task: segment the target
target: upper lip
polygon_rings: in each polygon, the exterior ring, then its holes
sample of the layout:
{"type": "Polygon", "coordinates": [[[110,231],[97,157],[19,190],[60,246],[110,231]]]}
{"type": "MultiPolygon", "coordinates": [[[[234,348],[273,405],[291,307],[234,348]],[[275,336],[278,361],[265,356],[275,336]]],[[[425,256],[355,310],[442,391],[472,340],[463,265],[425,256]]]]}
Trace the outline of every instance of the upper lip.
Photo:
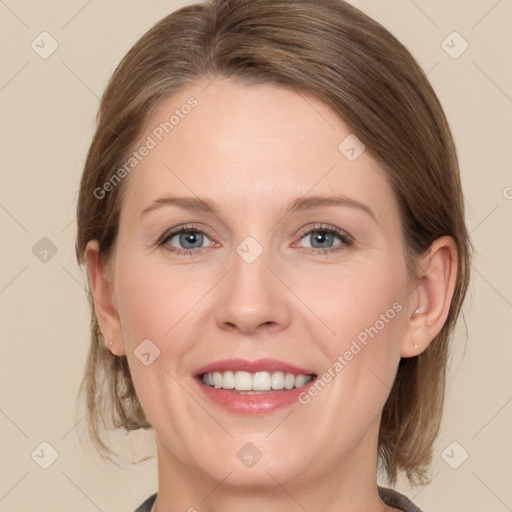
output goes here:
{"type": "Polygon", "coordinates": [[[202,367],[195,372],[196,377],[206,373],[230,371],[244,371],[252,373],[263,371],[280,371],[297,375],[301,374],[306,375],[312,375],[315,373],[310,370],[298,367],[285,362],[273,359],[267,359],[247,360],[238,358],[236,359],[227,359],[214,362],[202,367]]]}

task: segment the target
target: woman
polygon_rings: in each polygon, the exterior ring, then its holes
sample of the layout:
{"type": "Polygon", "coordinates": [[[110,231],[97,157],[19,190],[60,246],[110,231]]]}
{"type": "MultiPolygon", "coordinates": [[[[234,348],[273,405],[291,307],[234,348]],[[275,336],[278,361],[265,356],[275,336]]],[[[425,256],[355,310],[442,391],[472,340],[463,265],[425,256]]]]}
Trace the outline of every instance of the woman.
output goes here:
{"type": "Polygon", "coordinates": [[[341,0],[215,0],[181,9],[160,21],[135,44],[115,71],[102,98],[97,127],[85,164],[78,202],[77,258],[88,270],[92,319],[91,348],[81,389],[87,398],[91,436],[106,458],[112,454],[102,438],[101,427],[154,429],[158,461],[158,489],[136,511],[326,510],[369,511],[420,510],[402,494],[376,483],[378,464],[392,487],[401,471],[414,483],[424,483],[442,413],[448,344],[468,286],[471,246],[464,220],[464,206],[455,147],[444,113],[427,79],[408,51],[385,28],[341,0]]]}

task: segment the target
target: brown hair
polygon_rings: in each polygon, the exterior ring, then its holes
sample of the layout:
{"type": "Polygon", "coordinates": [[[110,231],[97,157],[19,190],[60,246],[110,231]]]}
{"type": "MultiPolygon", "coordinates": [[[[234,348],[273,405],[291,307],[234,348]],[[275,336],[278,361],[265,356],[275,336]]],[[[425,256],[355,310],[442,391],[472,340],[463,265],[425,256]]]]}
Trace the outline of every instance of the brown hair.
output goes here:
{"type": "MultiPolygon", "coordinates": [[[[442,108],[424,73],[404,46],[382,26],[346,2],[339,0],[214,0],[183,8],[165,17],[144,34],[118,65],[104,92],[97,118],[97,128],[86,159],[78,198],[76,255],[80,265],[84,263],[84,251],[88,241],[98,239],[102,258],[108,262],[115,244],[126,178],[101,200],[93,192],[111,178],[130,152],[149,116],[162,98],[203,79],[226,77],[254,83],[267,82],[279,84],[318,98],[340,115],[385,169],[400,209],[408,274],[417,280],[417,260],[437,238],[447,234],[455,239],[459,261],[456,285],[447,320],[438,336],[420,356],[401,359],[395,381],[383,411],[378,441],[379,459],[391,484],[395,483],[399,471],[403,471],[411,483],[427,483],[426,471],[431,461],[433,444],[439,430],[443,406],[448,345],[468,287],[472,245],[465,225],[464,205],[455,146],[442,108]]],[[[88,414],[89,432],[102,455],[110,459],[111,451],[102,439],[102,428],[122,428],[129,430],[150,427],[136,395],[125,356],[119,358],[106,350],[89,291],[91,314],[91,345],[79,394],[85,393],[88,414]]]]}

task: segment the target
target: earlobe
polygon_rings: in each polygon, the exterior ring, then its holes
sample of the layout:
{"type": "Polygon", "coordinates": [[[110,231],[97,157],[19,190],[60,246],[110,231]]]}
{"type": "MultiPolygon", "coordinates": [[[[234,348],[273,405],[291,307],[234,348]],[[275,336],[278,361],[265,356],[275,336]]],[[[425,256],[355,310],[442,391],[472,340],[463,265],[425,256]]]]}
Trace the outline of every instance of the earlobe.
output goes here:
{"type": "Polygon", "coordinates": [[[89,286],[94,299],[95,310],[99,326],[109,350],[114,354],[120,356],[125,354],[122,330],[118,314],[113,291],[113,283],[108,279],[99,249],[99,244],[97,240],[92,240],[87,243],[85,253],[85,257],[87,265],[87,271],[89,286]]]}
{"type": "Polygon", "coordinates": [[[418,277],[417,288],[417,299],[411,304],[410,319],[401,346],[401,357],[412,357],[418,355],[425,350],[441,330],[448,316],[455,287],[458,269],[458,259],[456,245],[452,237],[448,236],[443,236],[433,242],[429,250],[420,262],[420,267],[424,272],[418,277]]]}

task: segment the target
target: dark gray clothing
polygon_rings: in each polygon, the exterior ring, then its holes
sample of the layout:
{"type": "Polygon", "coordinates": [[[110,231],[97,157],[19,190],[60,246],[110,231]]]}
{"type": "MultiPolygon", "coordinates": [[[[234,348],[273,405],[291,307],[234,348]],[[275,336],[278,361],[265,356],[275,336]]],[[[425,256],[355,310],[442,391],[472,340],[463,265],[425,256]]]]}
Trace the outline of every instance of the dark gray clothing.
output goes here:
{"type": "MultiPolygon", "coordinates": [[[[378,486],[379,497],[388,505],[401,510],[404,512],[421,512],[421,510],[416,506],[405,496],[390,488],[378,486]]],[[[145,500],[134,512],[149,512],[156,498],[157,492],[145,500]]]]}

